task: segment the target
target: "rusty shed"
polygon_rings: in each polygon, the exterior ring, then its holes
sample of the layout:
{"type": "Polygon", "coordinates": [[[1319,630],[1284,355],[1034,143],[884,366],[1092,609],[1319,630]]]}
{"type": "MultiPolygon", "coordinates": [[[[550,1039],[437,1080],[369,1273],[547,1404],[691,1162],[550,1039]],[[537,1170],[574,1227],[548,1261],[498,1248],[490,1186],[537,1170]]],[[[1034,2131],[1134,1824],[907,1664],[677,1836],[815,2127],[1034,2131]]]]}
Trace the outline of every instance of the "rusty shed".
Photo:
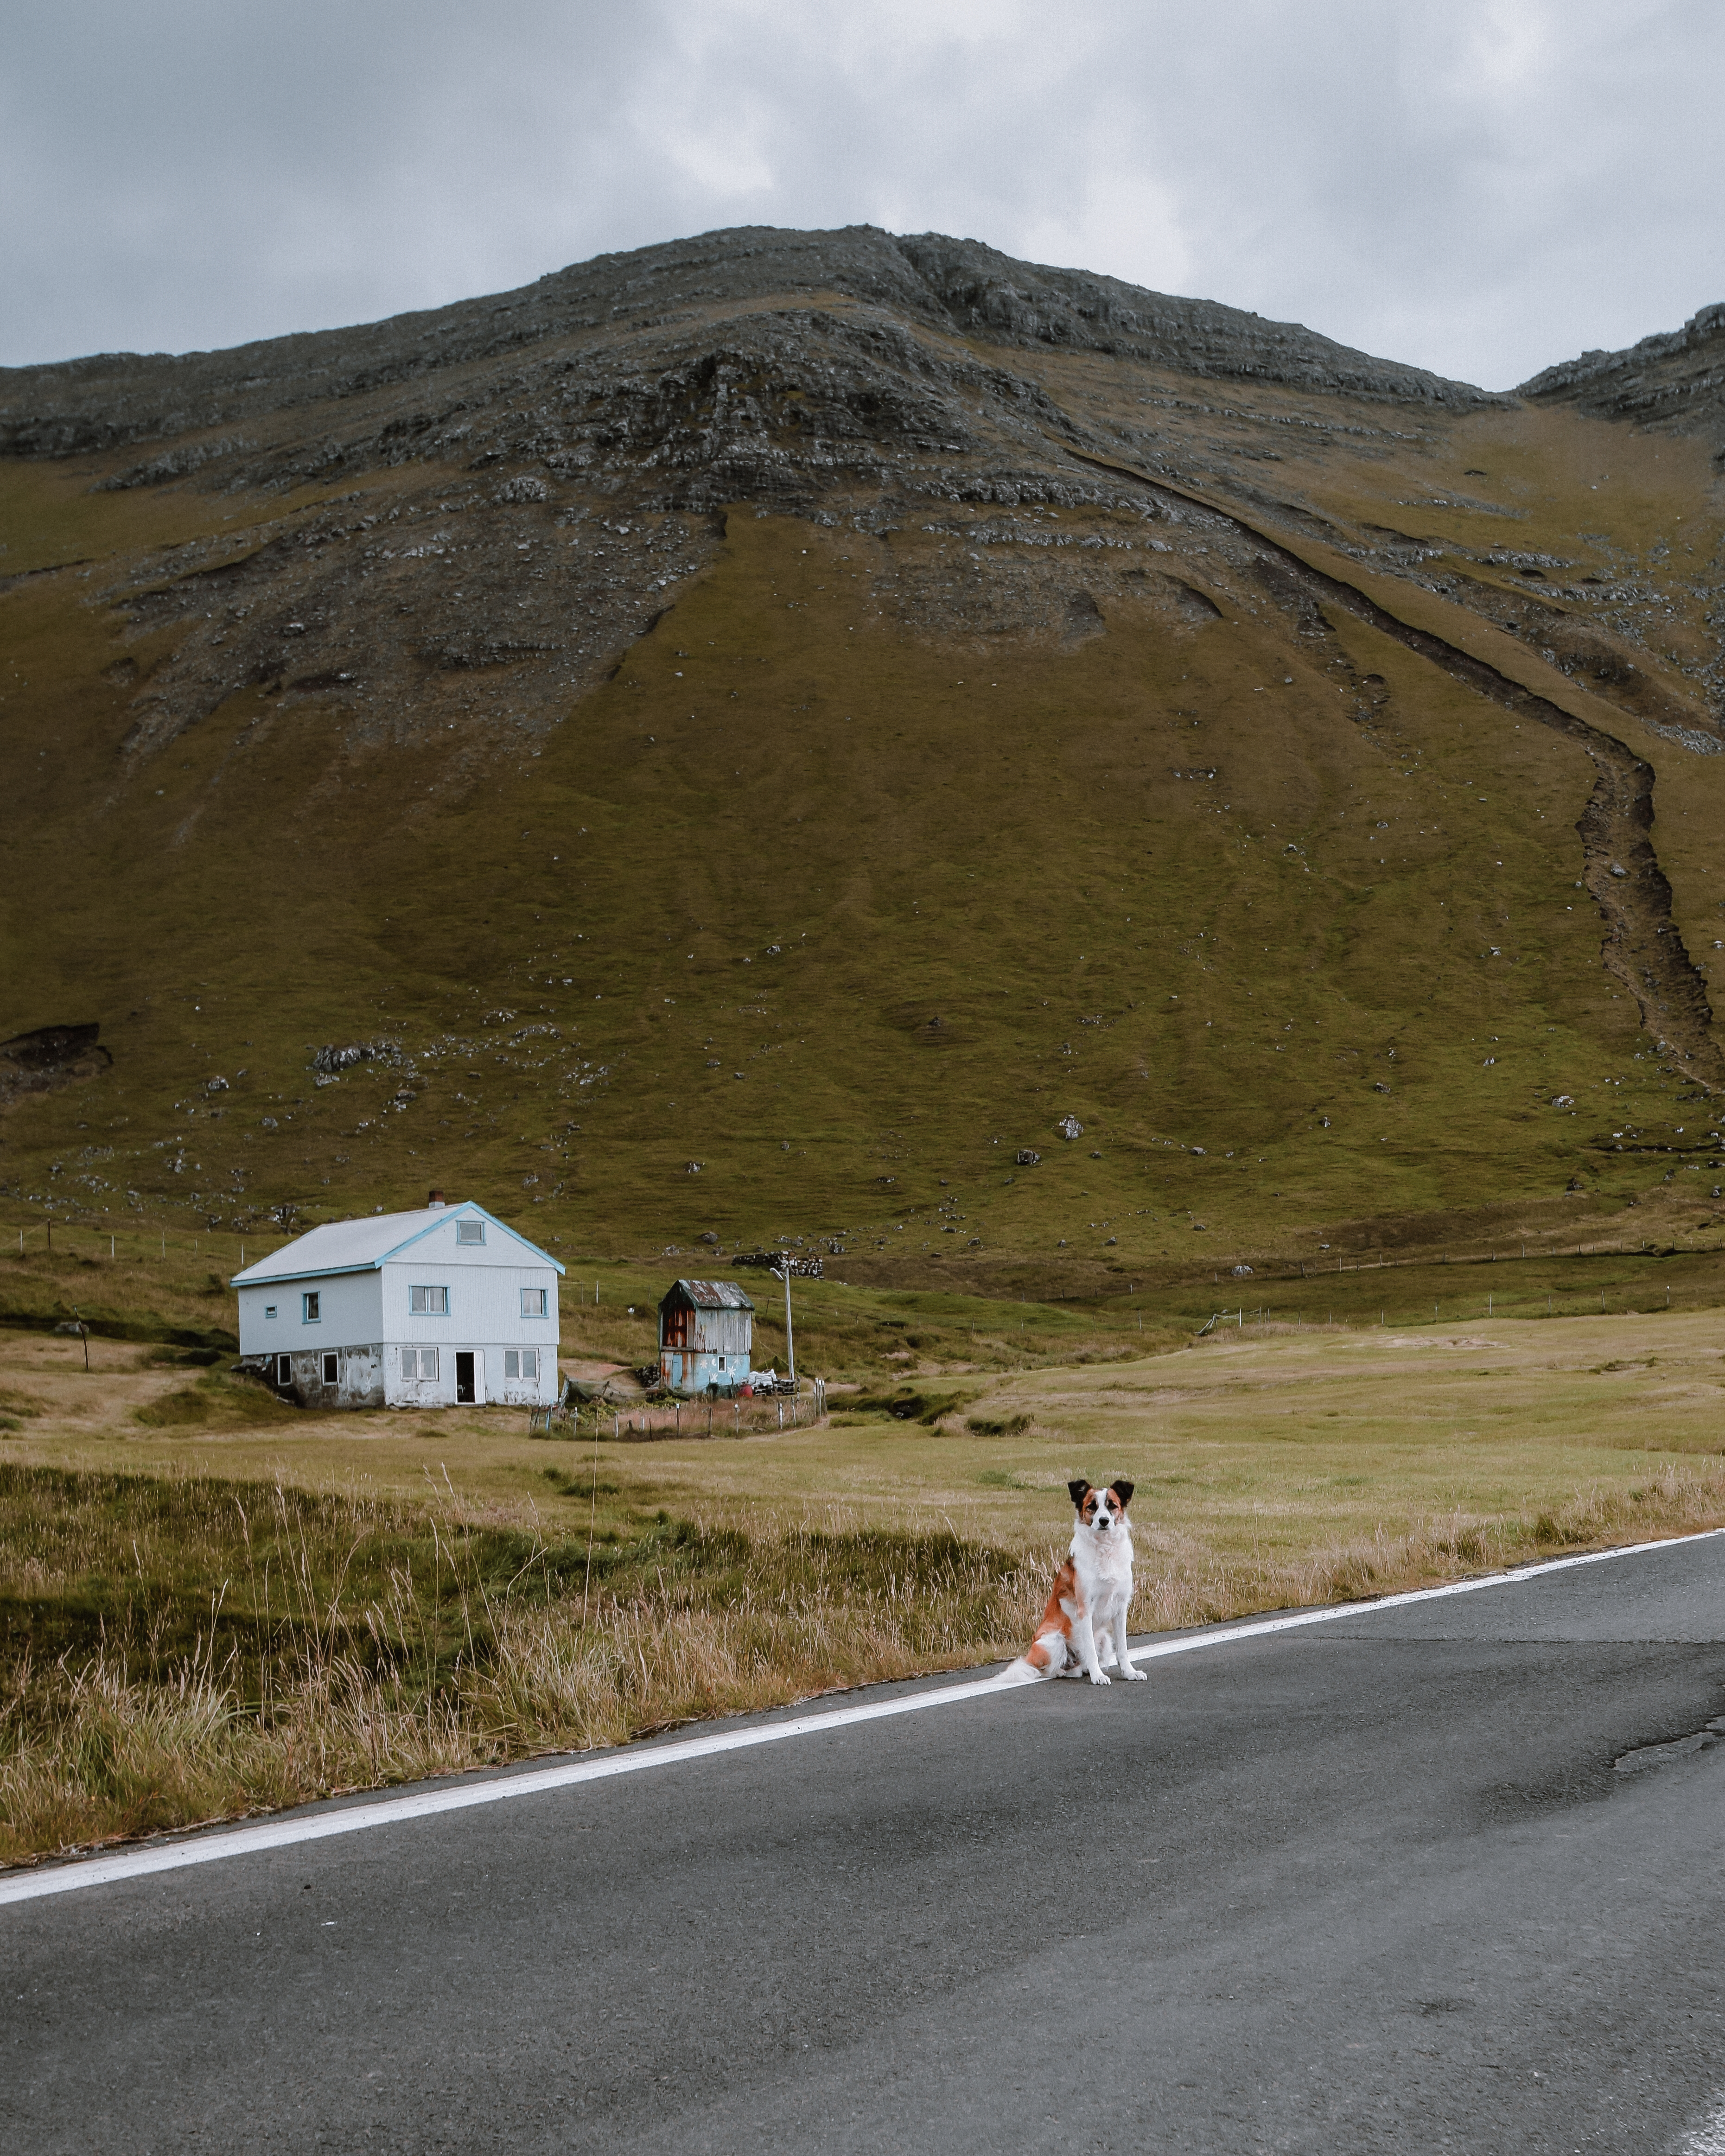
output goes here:
{"type": "Polygon", "coordinates": [[[743,1381],[750,1369],[754,1306],[741,1286],[733,1281],[679,1279],[671,1286],[659,1306],[660,1370],[667,1384],[685,1394],[704,1391],[715,1385],[727,1391],[743,1381]]]}

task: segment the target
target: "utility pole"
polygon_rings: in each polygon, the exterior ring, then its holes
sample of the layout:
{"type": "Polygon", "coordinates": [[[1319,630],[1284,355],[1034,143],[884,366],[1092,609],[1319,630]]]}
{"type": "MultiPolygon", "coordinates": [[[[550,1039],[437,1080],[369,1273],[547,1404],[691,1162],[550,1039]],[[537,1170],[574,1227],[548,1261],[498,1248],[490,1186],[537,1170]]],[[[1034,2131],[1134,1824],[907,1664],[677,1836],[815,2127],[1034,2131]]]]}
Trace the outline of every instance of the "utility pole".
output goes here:
{"type": "Polygon", "coordinates": [[[796,1383],[796,1371],[792,1317],[791,1287],[791,1260],[788,1252],[783,1260],[783,1280],[785,1296],[785,1320],[788,1372],[794,1395],[796,1383]]]}

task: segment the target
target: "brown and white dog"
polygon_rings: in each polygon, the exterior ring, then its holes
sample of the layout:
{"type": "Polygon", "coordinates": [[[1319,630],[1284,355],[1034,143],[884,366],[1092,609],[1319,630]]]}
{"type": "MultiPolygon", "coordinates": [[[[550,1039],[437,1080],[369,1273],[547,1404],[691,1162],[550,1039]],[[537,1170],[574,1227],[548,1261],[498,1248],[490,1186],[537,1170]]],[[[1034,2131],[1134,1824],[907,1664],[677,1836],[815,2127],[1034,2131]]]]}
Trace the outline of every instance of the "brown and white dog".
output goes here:
{"type": "Polygon", "coordinates": [[[1110,1683],[1104,1667],[1112,1666],[1127,1681],[1143,1681],[1145,1673],[1132,1666],[1127,1651],[1127,1620],[1132,1589],[1132,1546],[1127,1508],[1135,1486],[1122,1479],[1101,1490],[1078,1478],[1068,1485],[1078,1516],[1068,1558],[1055,1576],[1051,1594],[1029,1650],[1004,1673],[1004,1681],[1027,1682],[1082,1671],[1094,1686],[1110,1683]]]}

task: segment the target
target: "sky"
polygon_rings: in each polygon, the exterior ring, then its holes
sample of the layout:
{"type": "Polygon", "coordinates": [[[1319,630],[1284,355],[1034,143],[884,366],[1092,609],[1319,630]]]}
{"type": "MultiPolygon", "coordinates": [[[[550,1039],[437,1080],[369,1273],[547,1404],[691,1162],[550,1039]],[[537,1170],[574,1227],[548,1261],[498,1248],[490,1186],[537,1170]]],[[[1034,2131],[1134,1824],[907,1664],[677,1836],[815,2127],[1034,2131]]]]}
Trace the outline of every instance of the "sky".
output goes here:
{"type": "Polygon", "coordinates": [[[874,225],[975,238],[1015,255],[1296,320],[1348,344],[1498,389],[1585,348],[1622,346],[1725,298],[1724,4],[1692,0],[0,0],[0,363],[15,365],[114,350],[186,351],[368,320],[520,285],[574,261],[734,224],[874,225]]]}

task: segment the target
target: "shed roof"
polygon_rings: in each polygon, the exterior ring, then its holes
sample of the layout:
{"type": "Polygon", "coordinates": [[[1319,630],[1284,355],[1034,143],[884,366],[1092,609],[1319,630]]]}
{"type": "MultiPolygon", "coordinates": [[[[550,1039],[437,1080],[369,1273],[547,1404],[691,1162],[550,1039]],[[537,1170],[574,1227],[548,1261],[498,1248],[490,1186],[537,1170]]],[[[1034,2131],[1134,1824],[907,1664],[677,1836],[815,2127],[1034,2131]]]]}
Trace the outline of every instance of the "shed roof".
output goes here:
{"type": "Polygon", "coordinates": [[[476,1204],[470,1202],[328,1223],[311,1230],[231,1278],[230,1286],[258,1285],[289,1279],[378,1269],[444,1223],[458,1217],[478,1217],[518,1244],[532,1257],[563,1273],[562,1265],[476,1204]]]}
{"type": "Polygon", "coordinates": [[[697,1308],[753,1310],[754,1305],[738,1282],[679,1279],[662,1300],[661,1309],[680,1294],[697,1308]]]}

